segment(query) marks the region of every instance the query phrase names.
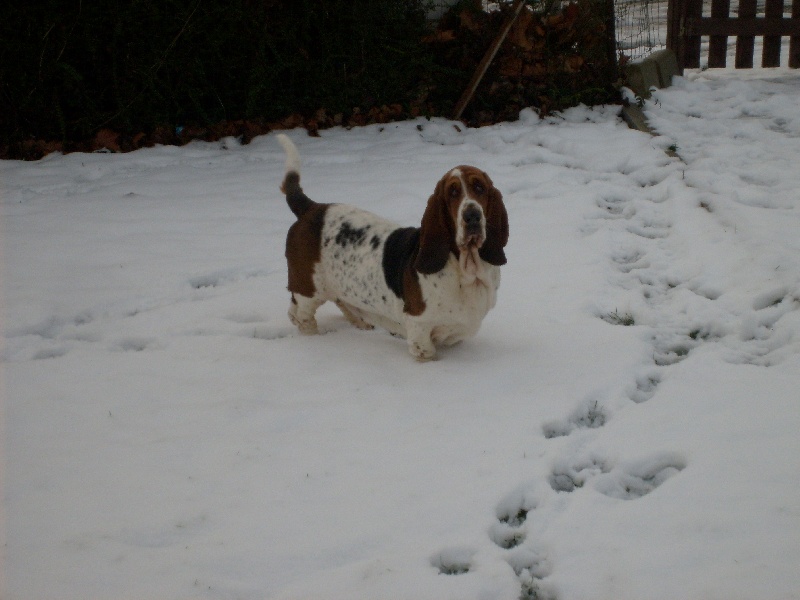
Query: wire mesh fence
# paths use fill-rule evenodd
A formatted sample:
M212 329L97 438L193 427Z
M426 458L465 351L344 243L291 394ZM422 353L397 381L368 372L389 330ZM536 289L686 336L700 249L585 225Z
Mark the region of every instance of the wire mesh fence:
M618 50L630 60L637 60L645 57L654 51L666 47L667 0L614 0L616 39ZM458 4L458 0L432 0L426 4L428 20L433 22L437 20L451 7ZM537 0L529 3L536 11L551 10L568 5L572 0ZM497 10L500 4L509 4L514 0L503 0L491 1L483 0L480 4L482 9L488 11Z
M629 60L640 60L655 51L666 47L667 31L667 16L668 0L614 0L616 40L619 52Z

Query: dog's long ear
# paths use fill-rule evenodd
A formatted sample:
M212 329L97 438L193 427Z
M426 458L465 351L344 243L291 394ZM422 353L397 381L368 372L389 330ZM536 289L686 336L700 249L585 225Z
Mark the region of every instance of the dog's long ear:
M448 212L445 197L445 182L443 177L437 185L433 194L428 201L427 206L422 218L418 253L414 265L417 271L424 274L431 274L440 271L446 265L451 249L451 242L453 238L451 218Z
M509 234L509 224L508 215L502 199L502 194L491 184L491 180L486 176L490 184L488 195L489 199L486 217L486 239L479 251L480 258L491 264L498 266L506 264L507 260L503 248L507 245Z

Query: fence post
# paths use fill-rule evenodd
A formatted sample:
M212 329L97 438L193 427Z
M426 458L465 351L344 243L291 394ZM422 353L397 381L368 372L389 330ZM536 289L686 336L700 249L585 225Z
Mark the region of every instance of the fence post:
M699 20L702 15L703 0L686 0L682 34L685 47L685 66L689 68L700 68L701 36L693 33L692 29Z
M615 21L615 11L614 0L599 0L597 4L602 13L603 19L606 29L606 41L607 81L617 81L620 76Z
M789 68L800 68L800 36L790 36L789 55ZM791 13L792 19L796 19L800 20L800 0L793 0Z
M714 35L709 37L709 55L708 66L711 68L723 68L726 66L727 46L727 36L723 35ZM730 10L730 0L712 0L711 13L711 18L728 18Z
M762 67L780 67L781 40L780 36L768 36L764 35L763 42ZM782 19L783 15L783 0L766 0L765 9L765 16L767 19L774 18Z
M681 33L685 0L669 0L667 10L667 37L666 44L667 48L673 52L677 58L679 74L683 75L684 67L684 52Z
M753 68L754 36L749 36L738 36L737 40L735 64L735 68ZM746 18L755 18L757 9L756 4L756 0L740 0L739 5L739 17L743 19Z

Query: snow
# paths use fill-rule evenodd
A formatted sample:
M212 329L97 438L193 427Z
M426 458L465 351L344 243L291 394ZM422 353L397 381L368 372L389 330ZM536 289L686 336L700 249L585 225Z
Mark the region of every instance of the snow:
M800 598L800 161L800 73L782 70L690 72L644 107L658 137L626 129L615 107L576 108L543 121L527 111L518 122L470 130L441 119L323 131L319 139L291 131L303 159L303 189L319 201L351 203L407 225L416 225L436 181L455 164L475 164L489 172L510 210L511 234L498 301L475 338L440 352L439 361L417 365L399 338L352 328L331 304L319 310L320 336L300 336L288 321L284 235L293 218L278 190L285 158L272 134L241 147L235 140L141 150L130 154L52 155L36 163L2 162L2 416L4 429L2 599L162 598L675 600Z

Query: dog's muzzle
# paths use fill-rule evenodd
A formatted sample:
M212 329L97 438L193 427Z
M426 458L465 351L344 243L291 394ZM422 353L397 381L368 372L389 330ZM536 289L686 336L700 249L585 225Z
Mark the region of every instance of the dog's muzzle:
M483 213L480 207L475 204L470 204L462 210L463 232L463 246L466 247L474 246L480 248L485 240L485 236L483 220Z

